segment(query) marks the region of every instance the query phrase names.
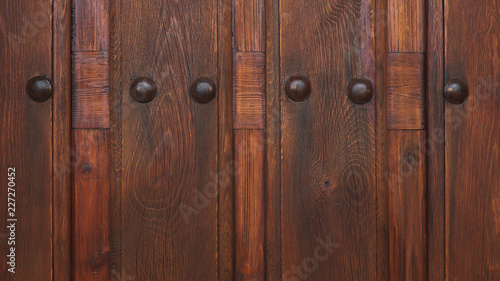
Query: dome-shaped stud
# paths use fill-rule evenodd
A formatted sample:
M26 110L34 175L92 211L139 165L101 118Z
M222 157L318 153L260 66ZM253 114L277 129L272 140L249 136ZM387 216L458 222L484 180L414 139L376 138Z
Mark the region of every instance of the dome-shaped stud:
M190 94L194 101L201 104L206 104L213 100L215 98L216 94L216 86L212 79L204 77L195 80L192 84L189 90Z
M372 82L366 79L354 79L349 83L348 88L348 96L350 100L354 103L359 104L364 104L368 103L372 98L373 96L373 87Z
M448 102L452 103L453 104L460 104L464 102L467 98L469 93L469 90L467 84L463 81L459 79L450 79L446 84L444 88L444 96Z
M155 98L157 94L157 87L155 82L149 78L143 77L135 79L132 83L130 87L130 94L132 98L136 101L141 103L145 103L149 102Z
M26 89L27 93L32 100L38 102L43 102L50 98L52 94L52 86L51 81L47 78L43 76L37 76L30 78L27 83Z
M311 92L311 84L308 78L301 75L293 75L295 76L290 76L287 80L285 84L285 92L289 98L296 102L300 102L306 100L310 96Z

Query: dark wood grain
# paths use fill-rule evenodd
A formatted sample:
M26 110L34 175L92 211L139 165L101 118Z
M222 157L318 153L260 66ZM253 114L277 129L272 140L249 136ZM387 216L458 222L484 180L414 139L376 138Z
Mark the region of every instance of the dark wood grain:
M108 50L102 51L73 52L73 105L72 109L73 113L73 128L89 129L90 128L109 128L110 124L109 111L109 61ZM91 26L82 26L78 29L87 29Z
M74 32L73 51L105 51L109 50L109 0L74 0Z
M424 70L424 55L415 53L389 53L387 59L387 87L388 109L388 129L424 129L425 119L425 108L424 87L425 83Z
M391 130L388 134L389 203L390 270L390 280L426 281L425 262L425 254L426 244L425 240L426 204L425 196L426 192L425 187L426 178L425 149L424 145L425 139L425 132L416 130Z
M73 249L74 263L72 280L109 280L110 236L110 224L109 209L110 191L109 187L111 178L110 177L109 131L100 129L94 130L87 130L79 129L74 131L75 154L74 165L73 223L74 243Z
M500 8L497 1L490 0L477 2L457 1L445 0L444 5L445 29L445 81L452 78L457 78L467 82L470 90L468 99L462 105L445 104L446 138L445 148L446 194L446 276L447 280L483 280L487 281L498 280L500 276L500 212L500 174L498 170L500 163L500 100L497 93L500 88L500 69L498 44L500 37L500 27L497 23L500 19Z
M444 153L445 149L444 144L444 101L443 97L444 71L444 58L443 1L439 0L431 0L427 2L429 11L427 37L428 38L427 55L427 74L426 119L427 129L426 133L427 175L427 255L428 276L427 277L429 281L438 281L445 280L445 188Z
M52 99L41 103L35 102L26 94L26 83L32 76L43 75L52 80L52 2L47 0L37 1L29 0L27 1L8 1L0 11L0 37L3 43L0 53L1 64L0 69L0 143L0 181L2 185L0 196L0 210L1 228L0 249L1 257L0 280L52 280L52 199L53 194L52 163L53 140L52 125ZM11 196L9 198L15 199L15 216L16 222L8 222L8 182L8 167L15 167L15 197ZM15 247L15 275L8 272L7 258L11 247ZM7 240L11 233L6 227L11 223L15 223L15 245L9 245Z
M234 47L235 51L261 52L265 50L265 32L264 28L265 24L264 15L265 14L264 7L264 0L234 0Z
M121 110L118 116L113 116L112 121L120 124L112 125L114 153L122 154L113 158L117 178L114 183L113 196L119 196L113 203L113 248L113 267L121 277L128 276L138 279L167 280L217 280L218 272L218 209L218 152L219 147L218 105L216 100L206 104L198 104L190 98L188 90L192 82L199 77L209 77L216 81L221 81L220 76L225 70L217 68L218 56L218 1L199 1L186 3L167 1L151 3L142 1L112 2L112 46L111 63L112 97L112 108L118 105ZM140 104L132 100L127 91L132 80L142 76L149 77L155 81L158 88L158 97L146 104ZM217 96L229 94L218 90Z
M234 113L234 129L264 129L265 123L265 97L264 93L265 89L265 54L262 52L236 52L234 56L234 103L233 107Z
M371 11L375 8L374 1L314 1L293 0L280 2L281 49L281 82L291 75L300 74L309 77L312 85L312 92L308 100L298 103L291 100L281 91L281 146L282 156L281 169L282 193L281 197L282 209L281 217L282 233L282 262L283 278L299 278L313 280L376 280L376 251L377 247L376 228L377 210L376 206L375 163L375 111L374 100L364 105L354 105L347 99L347 86L352 78L366 78L373 82L375 77L374 36L375 25L371 18ZM329 241L330 246L316 258L315 249Z
M53 166L52 170L53 210L52 214L53 220L52 230L53 244L53 280L70 280L72 271L72 238L71 234L72 202L72 169L71 156L72 152L71 139L71 121L72 117L71 110L71 2L64 0L54 0L53 5L53 80L54 82L53 89Z
M389 52L416 53L420 53L425 52L426 47L425 42L425 20L426 16L425 7L425 1L388 0L388 9L387 13L388 17L388 30L389 38L388 48Z
M236 255L235 259L236 265L236 280L264 280L265 265L264 264L264 174L264 134L262 130L235 130L234 136L235 146L235 221Z

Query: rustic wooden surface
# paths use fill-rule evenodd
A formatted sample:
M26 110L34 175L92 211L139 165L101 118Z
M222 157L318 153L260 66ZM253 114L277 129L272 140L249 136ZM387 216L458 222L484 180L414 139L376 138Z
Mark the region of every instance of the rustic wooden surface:
M311 78L312 92L308 100L298 103L291 100L281 90L281 149L282 153L281 174L282 277L288 278L294 277L311 280L376 280L377 273L376 262L377 251L376 224L377 216L375 174L375 100L363 105L352 104L347 97L347 86L352 78L366 78L373 82L375 73L374 56L374 36L375 25L371 18L371 11L375 9L374 1L354 1L342 2L293 0L280 2L281 52L281 84L290 75L301 74ZM319 260L311 261L322 241L330 241L329 254ZM302 273L294 273L299 268Z
M110 191L109 187L110 179L109 130L99 130L79 129L74 131L74 151L76 151L74 168L73 219L74 246L73 251L74 263L72 280L110 280L109 270L110 244L109 236L110 220L109 213Z
M426 205L425 194L426 196L425 183L426 163L424 146L425 138L425 132L417 130L391 130L388 134L389 201L390 219L389 223L390 255L390 280L397 280L420 281L426 280L425 263L426 242L425 241Z
M223 89L227 90L227 78L220 78L227 70L218 68L218 60L227 62L228 50L226 46L222 54L218 48L218 1L199 1L189 3L157 2L155 6L143 1L111 1L112 41L111 67L112 111L113 162L116 179L113 185L113 252L113 266L121 275L141 279L180 280L218 280L218 260L222 260L227 267L229 250L228 241L218 241L220 231L228 232L220 227L229 227L226 214L220 214L227 220L219 225L218 214L218 202L224 202L224 210L228 209L228 193L224 194L226 202L217 200L218 173L218 155L224 155L227 162L227 142L224 154L219 154L222 147L219 141L218 115L219 111L218 104L224 103L223 108L230 111L231 106L226 104L228 91L217 91L219 98L207 104L197 104L191 99L187 90L196 78L209 77L216 81L226 81ZM129 86L133 79L142 76L153 78L158 87L158 96L148 104L140 104L132 100L128 92ZM228 35L225 31L219 42L227 46ZM231 277L230 269L225 268L223 272L226 279ZM218 245L225 245L224 252L218 252ZM186 208L193 208L195 213L187 214ZM223 131L227 132L227 120ZM122 112L113 108L118 105Z
M426 1L388 0L387 18L389 39L388 48L389 52L393 52L410 53L414 52L419 53L425 52L425 30L426 32L425 21L426 16L425 7Z
M51 1L44 0L40 1L27 0L27 1L11 1L0 10L0 35L3 45L0 49L0 56L2 63L0 69L0 149L0 181L2 185L0 196L0 217L2 221L0 244L1 261L0 274L2 280L50 280L52 276L52 184L52 147L53 143L52 122L52 99L40 103L32 101L26 91L26 83L32 76L43 75L52 80L52 16ZM8 167L15 167L15 197L9 196L15 200L15 233L15 245L9 245L7 240L10 234L7 228L9 216L7 207L8 197ZM9 255L11 246L15 246L15 274L8 273L7 255Z
M265 49L265 21L264 0L233 0L234 10L234 47L235 51L256 52L263 52Z
M74 32L73 51L79 52L80 51L109 51L109 0L74 0L74 25L75 27Z
M445 10L445 81L452 78L462 79L467 82L470 90L468 99L462 105L445 104L446 138L445 148L446 194L446 276L447 280L483 280L487 281L498 280L500 275L500 209L500 174L498 170L500 163L500 100L498 94L500 87L500 65L498 45L500 38L500 26L496 23L500 18L498 2L493 0L477 2L455 1L446 0L444 4Z
M425 82L424 55L417 53L389 53L387 59L387 73L388 123L388 129L424 129L425 121L425 103L424 88Z

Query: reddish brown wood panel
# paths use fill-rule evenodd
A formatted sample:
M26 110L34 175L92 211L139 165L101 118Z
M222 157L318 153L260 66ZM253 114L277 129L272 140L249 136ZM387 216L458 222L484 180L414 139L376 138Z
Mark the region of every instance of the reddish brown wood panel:
M265 123L265 98L264 94L265 88L265 57L264 53L256 52L236 52L234 56L234 103L233 107L234 113L234 129L264 129Z
M445 106L446 130L446 168L446 279L451 280L482 280L487 281L498 280L500 276L500 214L500 174L497 169L500 165L500 100L498 94L500 87L500 64L498 44L500 40L500 27L497 23L500 18L500 8L497 1L491 0L477 2L445 0L444 4L445 16L445 79L457 78L467 82L469 87L469 98L462 104L456 105L447 102Z
M74 242L73 251L74 263L72 280L109 280L110 236L110 219L109 212L110 188L110 171L109 134L108 130L80 130L74 130L74 144L75 157L73 207L73 224Z
M425 132L416 130L391 130L388 134L389 202L390 270L390 280L397 281L401 280L416 281L426 281L425 251L426 247L425 236L426 230L425 226L426 220L426 201L425 196L426 168L425 149L424 145L425 139Z
M217 240L220 226L218 217L219 159L218 99L206 104L198 104L189 95L189 87L198 77L208 77L218 82L227 70L217 68L221 56L231 56L218 50L218 1L197 0L188 2L162 1L152 5L146 1L111 1L112 39L112 108L118 105L121 110L114 110L112 126L115 180L113 194L113 262L120 275L138 279L165 280L218 280L218 260L227 260L228 251L219 252L217 246L228 242ZM148 103L136 103L129 95L130 84L138 77L149 77L156 82L158 93L155 99ZM225 95L232 93L218 90L219 103L226 100ZM230 40L227 36L220 39L224 45Z
M426 1L420 0L406 1L408 0L388 0L388 9L387 14L389 42L388 47L389 52L395 52L410 53L412 52L421 53L425 52L426 47L425 42L425 36L426 28L424 24L426 16L425 7Z
M110 128L109 107L109 58L107 50L91 52L74 52L73 55L73 113L73 128L78 128L82 129L89 128ZM87 29L87 26L82 26L78 29Z
M265 48L265 32L264 28L265 24L264 15L264 0L234 0L234 49L238 51L264 52Z
M424 129L425 121L425 106L424 87L425 83L424 70L424 55L412 53L390 53L387 57L387 88L388 110L388 129Z
M73 51L107 51L109 48L109 0L74 0L74 25L75 27L74 32Z
M0 48L0 114L0 180L2 187L0 194L0 216L1 220L0 243L1 264L0 269L0 280L52 280L52 183L52 147L53 143L52 124L52 99L40 103L31 100L26 91L27 80L39 74L52 79L52 2L47 0L28 0L26 1L7 1L0 10L0 36L4 45ZM7 271L13 267L15 274ZM8 265L12 260L15 264Z
M261 130L236 130L234 135L235 145L235 183L236 247L236 280L264 280L265 265L264 264L264 192L264 159L265 143L264 132Z
M281 49L281 84L290 75L301 74L309 77L312 87L310 98L302 102L294 102L282 91L281 98L281 175L282 277L310 280L377 280L376 200L375 165L375 100L363 105L354 105L347 97L347 86L352 78L366 78L373 82L375 77L373 33L376 25L371 20L375 1L344 1L340 2L292 0L280 2Z

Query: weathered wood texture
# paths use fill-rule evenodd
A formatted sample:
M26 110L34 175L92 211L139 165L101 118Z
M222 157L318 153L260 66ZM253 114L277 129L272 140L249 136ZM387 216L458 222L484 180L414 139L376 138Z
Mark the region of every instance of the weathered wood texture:
M446 276L447 280L483 280L487 281L498 280L500 276L500 214L500 174L498 170L500 163L500 100L498 94L500 87L500 64L498 44L500 40L500 7L497 1L489 0L475 2L446 0L444 4L445 16L445 79L458 78L467 82L470 90L468 99L462 105L454 105L447 102L445 106L446 130L445 158L446 168Z
M263 52L265 49L265 33L264 4L265 6L264 0L233 0L234 8L234 47L235 51Z
M109 0L74 0L74 32L73 51L109 51Z
M417 53L422 53L426 51L425 38L425 34L426 30L425 23L426 14L425 9L425 1L421 0L415 0L411 1L403 0L388 0L388 9L387 14L389 42L388 47L388 52Z
M387 88L388 110L388 129L424 129L425 119L425 104L424 87L425 83L424 70L424 55L413 53L390 53L387 57Z
M138 279L167 280L218 280L218 260L224 260L227 265L229 251L218 252L218 245L227 245L227 241L217 241L221 226L229 227L228 223L219 224L217 199L219 182L218 170L219 136L217 99L207 104L198 104L190 98L188 90L192 82L199 77L209 77L216 81L224 81L220 77L228 70L217 68L221 56L231 56L226 47L223 54L218 49L218 1L197 0L188 2L158 1L148 2L136 0L127 2L111 1L112 40L111 71L113 109L117 105L121 110L112 110L119 115L112 116L113 162L116 180L113 184L113 250L113 266L121 277L127 276ZM158 93L155 99L146 104L138 104L129 95L130 82L141 76L151 77L157 83ZM232 92L218 90L219 103L227 101L224 97ZM219 41L225 46L230 39L226 31ZM231 105L223 104L226 110ZM225 273L227 279L231 274Z
M109 62L108 51L91 51L87 52L75 52L73 55L73 120L73 128L109 128L110 124L109 111ZM90 28L85 26L80 26L79 29L85 29Z
M0 112L0 180L2 187L0 194L0 216L1 220L0 243L1 262L0 275L2 280L52 280L52 164L52 100L50 99L42 103L32 101L26 91L26 83L32 76L43 75L52 79L52 2L47 0L6 1L0 11L0 37L3 45L0 49ZM8 257L11 247L15 247L15 275L8 272ZM11 234L7 226L15 222L15 245L8 245L8 238ZM15 184L15 197L8 194L9 177ZM15 207L15 217L10 217L8 207ZM15 200L15 206L8 206L8 200ZM15 176L8 170L10 167L15 168ZM11 218L18 221L9 222Z
M234 103L233 107L234 113L234 129L264 129L265 125L265 98L264 94L265 88L265 57L264 53L258 52L236 52L234 58Z
M265 265L264 264L264 204L265 200L264 195L264 161L265 135L262 130L236 130L234 135L235 145L235 197L236 231L235 235L236 241L236 265L237 271L236 280L264 280Z
M299 73L309 77L312 85L312 93L308 100L298 103L291 100L281 90L281 152L281 188L282 262L283 278L307 278L311 280L377 280L376 198L375 171L375 99L364 105L353 105L347 97L347 86L351 78L366 78L373 82L375 78L374 51L374 36L375 24L371 17L375 1L345 1L340 2L292 0L280 2L281 49L281 81L285 81L286 77Z
M110 198L110 171L109 130L87 130L79 129L74 131L74 149L75 153L74 160L74 168L73 219L74 246L73 251L74 263L72 280L109 280L110 232L109 202Z
M413 130L391 130L388 135L389 201L390 271L390 280L396 281L400 280L417 281L426 281L425 260L426 243L425 239L426 207L425 172L425 131Z

